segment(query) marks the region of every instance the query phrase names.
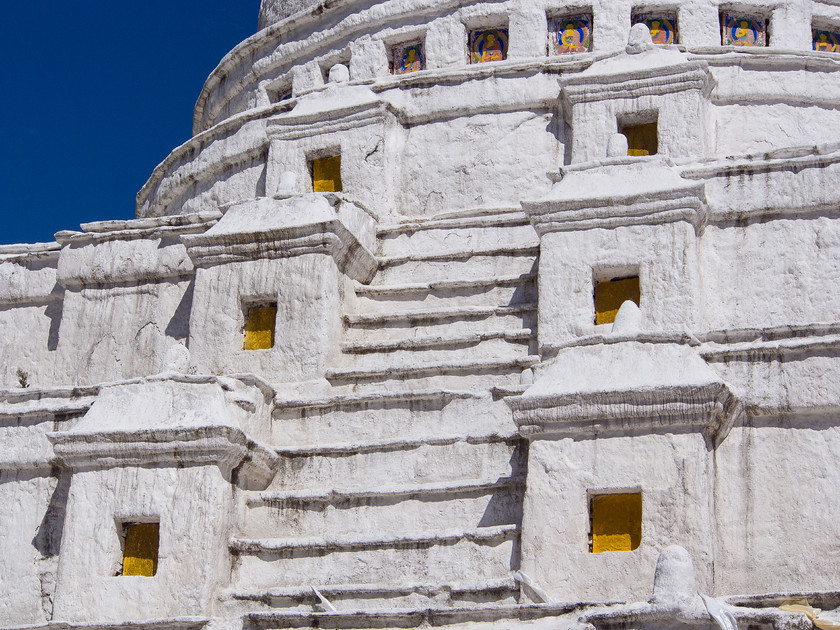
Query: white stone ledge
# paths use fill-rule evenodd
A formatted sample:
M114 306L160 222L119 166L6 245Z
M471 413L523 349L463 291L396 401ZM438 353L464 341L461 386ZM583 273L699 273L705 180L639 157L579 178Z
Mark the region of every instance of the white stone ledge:
M348 628L400 628L435 627L461 623L486 623L508 619L527 621L551 617L557 617L588 608L620 603L616 602L577 602L569 603L508 605L504 604L489 604L461 607L434 607L370 610L359 609L347 611L318 613L314 612L280 611L248 613L245 618L257 628L335 627Z
M533 329L524 328L482 332L457 335L427 335L395 340L369 341L359 342L345 342L341 344L341 351L348 354L384 353L404 350L413 351L428 349L443 348L451 349L455 347L478 344L485 341L500 339L514 343L522 343L536 338L536 333Z
M524 486L525 478L500 477L492 479L415 484L384 485L376 488L334 489L326 491L308 490L280 492L264 492L257 498L249 498L246 504L250 507L281 504L289 502L324 503L334 503L373 498L399 498L405 500L412 498L449 495L470 494L477 492L487 492L503 488Z
M403 450L425 446L445 447L461 442L475 445L493 443L508 443L518 441L520 436L517 431L513 430L507 433L496 432L485 434L439 436L426 438L402 439L392 439L360 441L338 444L326 444L308 445L293 447L281 447L275 449L278 455L288 457L326 456L351 454L352 455Z
M432 309L423 309L399 311L388 313L361 313L344 315L344 321L351 326L372 326L389 323L400 322L415 323L420 322L469 318L484 318L492 316L499 316L518 315L531 312L536 312L538 307L537 303L527 303L519 305L503 306L469 306L443 307Z
M474 228L510 227L529 224L528 217L519 207L505 207L503 208L474 208L464 211L444 213L427 218L411 218L401 222L389 225L382 225L377 227L377 234L380 238L394 235L409 234L420 231L436 229L447 230L455 229Z
M336 551L367 550L420 546L450 545L465 541L481 544L494 544L513 539L519 532L519 525L503 525L467 530L455 529L432 532L419 532L396 535L346 535L331 537L249 539L232 538L229 545L232 552L254 554L279 553L297 550L325 551L329 552Z
M41 624L8 626L0 626L0 630L199 630L210 622L211 618L189 616L137 621L113 622L69 622L55 621Z
M421 283L413 283L386 285L365 285L358 283L353 287L356 295L362 296L385 297L416 293L426 293L430 292L488 287L508 287L537 281L537 274L521 274L519 275L506 275L484 278L460 280L444 280Z
M536 438L577 435L603 436L630 430L642 431L673 430L677 428L702 430L710 436L725 434L742 411L740 403L723 383L714 383L704 386L687 386L661 387L647 391L634 390L551 396L533 400L526 398L513 399L514 419L523 437Z
M483 395L471 391L435 389L437 390L368 392L363 394L354 394L338 395L330 397L306 399L275 399L273 414L277 414L290 409L324 409L353 406L367 406L379 403L401 403L411 404L422 401L431 401L453 399L480 399Z
M99 386L89 387L64 387L12 389L0 390L0 418L8 418L70 414L82 413L88 410L98 394Z
M732 606L759 608L770 607L775 607L798 600L807 600L810 605L827 611L836 609L840 604L840 591L798 591L771 593L722 596L720 599Z
M483 373L526 368L540 363L541 359L535 354L522 357L516 357L501 359L436 362L420 364L394 365L369 369L339 368L327 369L325 375L328 380L351 381L384 380L412 378L419 378L424 376L459 373Z
M188 465L216 465L231 470L242 467L241 477L249 488L264 489L273 478L277 462L277 456L273 451L251 440L241 429L225 426L211 426L194 428L150 429L130 431L99 431L95 433L84 433L77 431L55 432L46 434L52 443L57 461L68 468L106 468L118 466L139 466L153 464Z
M450 261L464 261L479 256L536 256L539 252L539 243L535 245L530 244L519 246L487 248L456 252L447 252L424 255L417 254L401 256L378 257L379 268L383 268L400 265L411 262ZM535 235L534 240L538 241Z
M817 145L787 147L769 152L757 154L746 154L689 163L681 160L683 167L679 174L684 178L698 180L775 171L799 170L807 168L828 166L840 162L840 143L833 142Z
M459 582L436 584L417 582L366 584L332 584L318 585L318 589L322 594L345 598L357 595L368 597L375 595L383 596L404 595L415 593L428 596L451 593L460 594L478 594L503 590L519 592L518 582L509 577L489 579L476 583ZM255 601L267 599L297 599L318 601L310 586L296 586L248 590L230 589L221 594L221 600L233 599Z
M708 344L699 348L700 355L708 361L724 361L736 359L744 359L755 362L775 360L793 355L809 355L820 352L840 350L840 335L829 335L824 337L814 338L796 338L784 340L747 342L728 345Z
M61 246L56 242L51 242L47 243L23 243L0 245L0 261L8 259L24 258L33 256L38 257L42 257L59 251Z

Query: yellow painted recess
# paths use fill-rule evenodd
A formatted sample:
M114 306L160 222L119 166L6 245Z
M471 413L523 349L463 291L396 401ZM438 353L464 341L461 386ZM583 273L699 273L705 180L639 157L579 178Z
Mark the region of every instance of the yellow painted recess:
M158 561L159 533L159 523L137 523L125 525L125 546L122 576L140 576L151 577L156 574Z
M644 124L623 126L620 131L628 138L628 156L644 156L657 154L658 150L658 135L657 122Z
M274 341L275 326L277 309L276 305L253 307L248 310L245 329L245 339L243 349L248 350L268 349L273 347Z
M613 551L631 551L637 549L641 541L642 525L642 500L641 493L597 495L593 497L591 506L592 526L592 552L597 553Z
M628 300L632 301L638 306L640 302L640 285L638 277L620 279L597 282L595 286L594 296L595 308L595 325L614 323L617 313L623 303Z
M342 191L342 186L340 170L341 156L335 156L333 157L313 159L313 190L316 192L338 192Z

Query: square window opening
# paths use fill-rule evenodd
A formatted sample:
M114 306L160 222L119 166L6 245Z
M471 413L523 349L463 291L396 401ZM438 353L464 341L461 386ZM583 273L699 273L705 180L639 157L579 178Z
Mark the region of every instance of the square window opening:
M659 136L658 135L658 115L654 113L653 120L638 119L634 117L630 119L623 120L619 120L618 128L619 132L627 137L628 145L628 156L645 156L656 155L658 151Z
M421 39L414 39L391 46L391 53L389 57L390 73L397 75L406 74L426 69L425 46L425 42Z
M814 51L834 53L840 53L840 27L828 25L821 27L815 25L812 29L812 46Z
M677 19L677 15L675 11L660 10L642 10L633 13L631 21L634 25L640 23L646 24L650 30L653 43L659 45L670 45L679 43Z
M591 52L593 45L593 19L591 11L559 16L548 16L549 31L548 36L548 54L554 56L585 52Z
M268 92L269 101L271 104L275 104L292 99L293 95L292 85L286 85L273 89Z
M640 306L640 281L638 275L626 277L618 277L610 279L595 281L594 288L595 321L596 325L613 323L622 304L626 301L631 301Z
M727 46L752 47L764 47L769 46L769 38L770 24L767 18L760 16L746 14L738 11L724 10L720 14L722 45Z
M313 192L340 192L343 190L341 177L341 155L335 155L328 157L320 157L312 159L310 163L310 171L312 176Z
M245 322L245 335L243 349L248 350L270 349L274 346L277 308L277 303L254 305L247 308Z
M642 496L640 491L591 495L589 500L590 516L590 527L589 548L591 553L597 553L621 551L633 551L640 546L642 531Z
M507 59L508 49L508 28L507 26L500 28L485 28L469 31L469 63L474 64L496 61L501 61Z
M119 525L120 540L123 552L122 565L118 574L122 576L131 576L154 577L157 571L158 565L159 537L159 522L124 522Z

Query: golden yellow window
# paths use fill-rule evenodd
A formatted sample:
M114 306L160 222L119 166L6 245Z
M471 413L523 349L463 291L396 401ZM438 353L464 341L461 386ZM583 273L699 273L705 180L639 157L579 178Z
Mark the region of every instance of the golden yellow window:
M657 154L658 150L658 127L656 122L651 123L631 125L622 125L619 132L626 136L628 141L628 156L644 156Z
M596 282L594 292L595 314L595 325L613 323L621 306L625 301L630 300L638 306L640 302L640 289L639 276L609 280Z
M249 309L246 316L245 329L245 337L243 349L248 350L268 349L273 347L274 341L275 328L277 308L276 303L271 305L255 306Z
M159 523L131 523L125 525L125 539L122 576L140 576L151 577L156 574L158 562L159 532Z
M621 494L605 494L593 496L591 502L591 531L592 535L591 552L596 553L615 551L633 551L640 545L642 529L642 498L640 492Z
M312 163L313 185L314 192L338 192L342 191L341 173L340 171L341 159L340 155L338 156L314 159Z

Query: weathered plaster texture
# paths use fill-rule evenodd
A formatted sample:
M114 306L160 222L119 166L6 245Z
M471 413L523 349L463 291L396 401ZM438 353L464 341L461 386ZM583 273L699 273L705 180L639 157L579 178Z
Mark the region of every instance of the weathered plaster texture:
M807 615L778 607L798 598L821 610L819 619L840 622L838 477L840 224L837 53L812 50L812 27L840 32L840 7L826 0L679 1L649 8L631 0L465 2L453 0L262 0L258 32L225 56L203 86L194 111L194 136L157 166L137 196L137 219L87 223L48 242L0 247L0 629L270 630L276 628L470 628L478 630L707 630L726 626L765 630L809 630ZM590 498L604 492L641 494L641 543L631 551L590 552ZM154 577L121 576L123 525L159 523L158 570ZM549 56L548 27L555 18L592 11L592 52ZM596 325L593 290L599 281L638 276L641 299L622 304L613 323ZM768 47L721 46L721 9L769 20ZM506 60L469 64L468 33L484 28L509 29ZM635 10L676 12L677 43L655 47L646 26L630 24ZM271 348L243 349L249 308L277 307ZM314 160L340 157L340 191L314 192ZM392 75L392 48L421 41L425 68ZM634 156L620 128L656 123L656 145Z

